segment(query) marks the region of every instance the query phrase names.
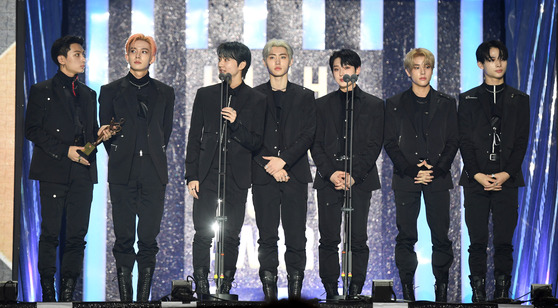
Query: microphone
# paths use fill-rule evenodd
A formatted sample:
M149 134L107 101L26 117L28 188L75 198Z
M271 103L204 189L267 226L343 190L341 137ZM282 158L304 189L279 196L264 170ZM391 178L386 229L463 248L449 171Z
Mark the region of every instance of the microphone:
M225 74L223 73L219 73L218 78L222 81L226 80L225 79Z
M224 73L224 78L226 82L230 84L232 79L232 75L230 73L226 73L225 75Z
M350 79L353 83L357 81L359 76L356 74L352 74L354 75L351 75Z
M351 81L351 76L347 74L346 73L343 77L343 81L347 82L347 83Z

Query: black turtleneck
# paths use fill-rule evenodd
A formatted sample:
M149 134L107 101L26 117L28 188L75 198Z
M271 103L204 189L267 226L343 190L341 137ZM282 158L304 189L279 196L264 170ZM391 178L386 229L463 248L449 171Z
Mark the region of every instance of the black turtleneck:
M152 82L148 72L146 75L139 79L134 76L130 71L127 76L127 78L132 87L131 88L134 94L135 100L137 103L137 108L136 121L137 125L136 144L135 150L137 154L145 155L149 154L149 149L147 141L148 129L148 124L147 120L151 108L154 103L153 100L156 94L155 89L152 85Z

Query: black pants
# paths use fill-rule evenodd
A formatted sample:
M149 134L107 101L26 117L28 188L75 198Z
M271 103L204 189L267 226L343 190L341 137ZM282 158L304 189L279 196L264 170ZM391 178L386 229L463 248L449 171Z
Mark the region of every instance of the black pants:
M155 267L158 248L156 238L160 231L160 225L164 209L164 201L166 185L162 184L156 172L150 156L146 155L141 157L137 156L133 160L129 181L126 185L116 184L109 184L110 190L115 237L115 243L113 249L113 254L116 260L116 267L132 268L137 259L139 269L151 268ZM136 215L138 219L137 227L138 243L138 250L137 255L134 249L136 230Z
M41 181L40 186L41 208L41 233L39 243L38 269L41 276L46 278L53 277L56 272L56 250L59 244L59 237L64 216L66 223L64 252L61 258L61 277L77 278L80 274L83 266L84 251L86 243L84 239L87 233L90 215L93 187L88 167L76 163L72 165L68 184L60 184Z
M414 246L418 239L417 222L420 210L421 202L421 192L395 191L396 215L396 224L399 232L396 238L395 257L396 265L399 271L399 275L402 283L413 283L415 273L418 263L416 254L414 250ZM449 269L453 261L453 256L452 243L448 237L450 218L449 210L450 206L450 197L448 189L439 191L421 191L424 197L427 222L431 232L432 250L432 270L437 283L447 283L448 279Z
M342 213L341 209L344 202L343 191L338 191L329 186L317 191L318 199L319 230L320 234L319 249L319 271L320 277L323 283L337 283L340 273L340 264L338 247L341 242L341 231ZM351 244L352 252L352 282L358 284L363 284L365 281L369 255L369 249L367 245L367 229L368 217L371 195L371 191L363 191L355 187L352 192L352 206L354 210L352 212Z
M214 235L214 231L212 227L215 222L215 218L217 206L218 169L211 169L206 179L200 184L199 199L194 199L193 208L193 219L195 232L193 243L193 269L202 268L209 269L210 263L210 249ZM240 233L244 220L247 193L248 189L242 189L238 187L233 177L231 172L227 172L226 189L225 215L227 219L225 223L224 234L224 270L236 270L236 264L238 256L238 249L240 242Z
M260 265L260 271L268 271L277 274L277 268L279 264L277 243L279 239L278 232L279 223L282 222L285 239L286 251L284 256L287 269L287 273L293 273L294 271L303 272L306 265L306 236L305 238L308 191L308 184L300 182L293 178L286 182L277 183L274 179L269 183L265 185L253 185L252 192L257 226L259 231L258 250L258 257Z
M492 212L494 255L495 276L504 274L511 275L513 264L513 248L512 241L518 218L518 191L517 187L503 187L502 191L493 192L485 191L480 184L473 187L464 187L464 197L465 219L470 239L469 254L469 264L471 275L483 277L486 275L487 267L487 249L489 234L488 225L490 212Z

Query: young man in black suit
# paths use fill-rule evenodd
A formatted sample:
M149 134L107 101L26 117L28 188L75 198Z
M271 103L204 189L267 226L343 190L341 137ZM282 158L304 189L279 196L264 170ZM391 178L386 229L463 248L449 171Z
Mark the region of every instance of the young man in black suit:
M476 51L477 63L484 75L484 83L460 95L459 114L460 148L464 166L460 182L464 189L464 198L465 218L470 239L469 254L470 279L473 292L472 302L486 302L485 280L487 269L487 247L489 235L488 226L489 216L492 212L495 278L496 282L494 298L505 301L509 300L509 293L513 263L513 249L512 240L518 218L518 187L525 186L521 167L528 144L530 119L529 96L524 93L505 84L504 78L507 67L508 52L506 47L501 41L489 41L481 44Z
M286 246L285 259L287 269L288 295L290 299L300 298L306 262L306 239L305 235L308 192L308 185L312 180L307 152L313 141L316 125L316 114L314 92L288 81L288 71L293 62L293 49L285 40L272 39L266 43L262 51L263 61L269 73L270 80L254 88L268 97L268 103L263 146L254 157L252 169L252 193L259 235L258 257L260 264L259 273L266 301L277 300L277 268L279 264L277 242L279 240L278 231L279 224L282 220Z
M168 179L166 150L172 130L174 102L174 89L167 85L149 76L149 66L155 61L157 48L152 37L141 34L132 34L125 44L125 58L129 65L129 72L126 76L101 87L99 100L100 106L100 122L108 125L112 119L119 121L123 120L122 130L104 144L109 155L108 166L108 179L110 191L115 237L113 252L116 261L117 277L121 301L131 302L133 298L132 289L132 270L137 260L138 267L137 302L148 302L158 249L156 238L159 232L164 209L165 190ZM136 229L138 235L138 253L134 249ZM136 215L139 222L136 228Z
M222 119L227 120L227 140L223 141L227 145L226 178L226 214L224 246L224 276L219 294L229 294L236 270L236 264L238 256L239 236L244 221L245 207L248 189L251 185L251 169L252 153L260 148L263 138L266 107L266 96L246 85L243 80L251 63L251 52L244 44L237 42L221 43L217 49L219 72L224 75L230 74L230 83L212 85L198 89L194 102L189 131L186 158L186 177L189 194L194 197L193 210L193 219L195 231L193 243L193 271L198 299L209 293L208 275L210 263L210 249L214 232L211 226L214 224L218 198L217 193L219 172L219 135ZM222 108L221 95L221 86L228 87L228 96L223 103L226 107Z
M41 233L39 243L38 269L41 281L43 302L56 302L54 282L57 250L63 218L66 222L65 243L60 272L61 280L59 284L59 301L72 301L75 284L82 270L85 245L84 239L87 234L93 190L93 184L97 182L95 151L87 157L80 155L86 143L96 141L98 134L108 139L111 134L104 131L106 127L98 128L97 117L96 93L84 84L78 81L78 74L84 72L86 62L82 38L74 36L66 36L54 41L51 50L51 56L59 69L53 78L31 86L26 113L25 128L25 137L35 144L28 178L39 181L41 202Z
M399 233L396 238L395 259L402 285L404 299L414 301L414 276L418 262L414 247L418 239L417 222L421 204L421 194L424 198L427 221L431 232L432 244L432 269L436 280L435 289L435 298L437 302L446 302L449 269L453 261L452 243L448 237L450 218L450 196L449 191L453 186L450 169L458 148L458 134L456 104L455 99L432 88L430 84L435 62L434 56L428 49L416 48L407 53L404 62L405 71L411 80L411 88L388 99L386 103L384 146L394 165L392 183L396 206L396 222Z
M361 90L353 81L346 82L343 77L347 75L360 75L361 59L355 51L344 49L332 53L329 62L333 77L340 88L317 100L317 126L314 144L310 152L318 170L313 184L318 194L319 228L320 234L319 257L319 273L328 298L338 295L338 280L340 271L338 247L341 241L341 221L345 190L352 190L352 265L352 278L348 287L348 296L355 296L361 293L365 280L369 254L367 243L367 228L371 191L381 188L376 163L382 147L384 115L384 105L382 100ZM345 172L344 163L346 158L344 137L352 132L345 132L346 108L346 95L352 96L354 90L354 116L349 115L348 119L354 118L354 124L348 123L348 127L354 129L352 156L353 173Z

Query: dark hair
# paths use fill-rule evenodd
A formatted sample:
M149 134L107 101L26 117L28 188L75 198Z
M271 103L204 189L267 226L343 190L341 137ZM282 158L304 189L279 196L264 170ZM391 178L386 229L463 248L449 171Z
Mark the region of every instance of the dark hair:
M242 78L244 78L251 64L251 52L247 46L239 42L226 42L219 45L217 49L217 53L219 58L228 58L236 60L238 66L242 62L246 62L246 66L242 71Z
M335 59L340 58L341 65L350 65L354 67L356 69L361 66L361 60L359 56L355 51L348 49L343 49L336 51L330 56L329 61L330 68L333 72L333 63Z
M480 44L476 51L476 55L477 61L483 63L487 60L492 61L490 54L490 49L495 48L499 49L499 59L506 61L508 58L508 52L507 48L504 43L498 40L490 40L492 41L487 41Z
M71 50L70 45L76 43L83 46L84 40L82 37L69 35L60 38L55 41L52 45L51 50L51 55L52 59L57 66L61 66L57 59L59 55L67 57L67 52Z

